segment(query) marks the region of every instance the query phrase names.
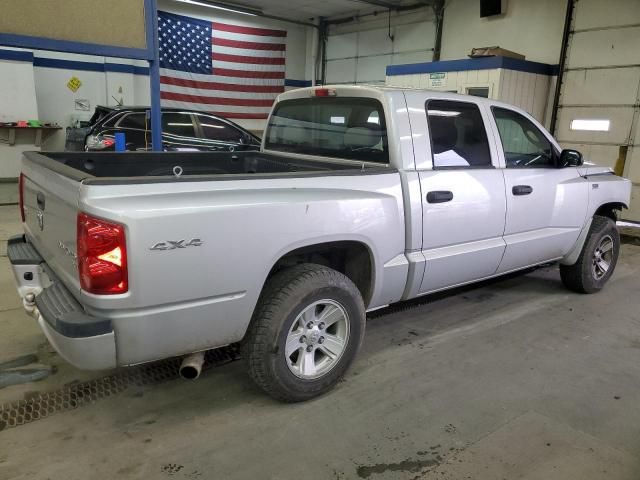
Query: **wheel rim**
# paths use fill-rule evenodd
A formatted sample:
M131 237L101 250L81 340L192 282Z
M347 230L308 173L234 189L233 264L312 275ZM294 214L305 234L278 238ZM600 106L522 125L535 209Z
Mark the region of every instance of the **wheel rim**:
M286 338L285 350L285 359L288 367L295 376L304 379L314 379L323 376L336 366L345 350L349 337L350 330L347 313L343 306L334 300L324 299L315 302L304 308L296 318L291 327Z
M592 259L592 273L595 279L600 280L610 271L613 257L613 251L614 243L613 238L609 235L605 235L600 241L594 251Z

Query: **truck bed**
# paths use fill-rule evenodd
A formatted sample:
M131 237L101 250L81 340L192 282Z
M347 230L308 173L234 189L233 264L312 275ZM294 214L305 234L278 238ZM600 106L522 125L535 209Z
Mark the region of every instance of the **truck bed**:
M84 180L86 184L121 183L126 180L138 183L169 181L205 179L212 180L219 176L236 179L242 176L253 176L300 173L319 174L345 174L358 172L377 173L391 170L386 166L374 167L350 163L299 159L276 154L248 151L242 152L128 152L117 153L105 152L25 152L25 156L31 160L75 180Z

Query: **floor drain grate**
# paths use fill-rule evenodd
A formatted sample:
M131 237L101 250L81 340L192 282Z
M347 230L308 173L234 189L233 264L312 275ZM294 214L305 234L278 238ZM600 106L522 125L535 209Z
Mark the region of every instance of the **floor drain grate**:
M98 400L118 394L133 386L140 386L157 384L178 378L181 359L176 358L122 369L115 374L84 382L70 384L57 391L45 392L28 399L12 402L0 406L0 430L16 427L42 419L59 412L70 410L93 403ZM237 345L232 345L225 347L208 351L205 358L204 370L231 362L239 358L239 349Z

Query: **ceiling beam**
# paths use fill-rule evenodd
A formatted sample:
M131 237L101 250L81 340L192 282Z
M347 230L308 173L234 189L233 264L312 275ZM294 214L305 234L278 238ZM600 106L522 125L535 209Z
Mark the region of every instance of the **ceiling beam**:
M362 3L373 5L390 9L395 9L399 7L400 5L383 0L356 0Z

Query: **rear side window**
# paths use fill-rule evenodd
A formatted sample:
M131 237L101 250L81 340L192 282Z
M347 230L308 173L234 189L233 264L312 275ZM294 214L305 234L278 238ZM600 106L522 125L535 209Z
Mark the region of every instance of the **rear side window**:
M187 113L173 112L162 112L162 125L163 133L166 133L170 135L185 137L196 137L193 123L191 115Z
M143 111L142 113L131 113L125 114L117 124L117 127L124 128L130 128L143 130L150 129L150 121L146 121L146 115ZM146 123L148 126L144 127Z
M215 140L223 142L240 143L244 140L244 134L232 126L227 124L208 115L196 114L204 138L211 140Z
M278 103L270 118L265 145L267 149L304 154L380 163L389 163L386 123L381 103L375 99L346 97L314 97L314 98L290 100Z
M431 142L434 168L443 167L491 167L491 156L485 126L478 106L472 103L441 100L429 100L426 105Z

